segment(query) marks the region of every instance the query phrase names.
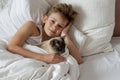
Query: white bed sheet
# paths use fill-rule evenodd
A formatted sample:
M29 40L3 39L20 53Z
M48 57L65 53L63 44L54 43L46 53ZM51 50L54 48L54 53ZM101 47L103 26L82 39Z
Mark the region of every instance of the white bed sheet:
M120 37L113 37L111 42L115 50L120 54Z
M113 37L111 41L111 42L113 46L114 50L113 52L105 53L101 53L99 54L86 57L84 57L84 63L80 65L80 74L81 72L79 80L120 80L120 37Z
M93 55L86 57L83 58L84 62L84 63L79 66L79 74L80 72L79 80L120 80L120 75L119 77L120 73L120 37L113 37L111 42L113 46L114 50L114 51L107 53L102 53L94 55ZM9 58L12 58L16 60L21 59L24 57L16 57L17 55L5 53L7 54L3 57L2 56L3 56L2 52L4 52L5 47L6 49L6 45L4 45L4 43L0 41L0 58L1 56L0 62L0 70L10 68L6 66L3 65L9 62L12 62L9 60L13 60ZM36 65L34 62L35 65L33 65L30 67L29 65L32 64L34 63L29 63L29 64L28 66L27 64L23 64L22 66L24 66L24 65L29 67L29 69L35 70L36 70L37 73L38 71L40 75L40 72L39 69L36 68L39 66L41 65L39 64ZM34 76L32 76L30 80L35 77L35 75L35 73L29 73L31 70L29 70L27 74L27 71L24 76L25 78L21 79L24 80L28 80L28 78L26 76L34 75ZM2 79L3 80L3 75L4 75L8 76L7 75L9 72L4 73L0 72L1 73L0 76L0 80ZM14 68L11 67L11 69L19 70L19 69L15 69L19 66L16 67L16 65L13 65ZM15 77L10 79L10 75L9 78L9 80L19 80L16 78ZM4 78L4 80L8 80L7 78ZM5 63L3 61L9 61ZM34 68L34 66L36 66L38 66L36 67L35 68L35 69ZM38 75L37 75L38 78L40 76ZM22 63L18 63L19 65ZM78 73L77 71L75 74ZM25 59L25 60L29 60L27 59ZM37 79L32 79L35 80ZM5 60L4 58L5 56ZM24 60L23 58L23 62ZM15 64L15 62L13 63ZM38 61L37 63L39 63ZM7 65L9 65L8 63ZM75 70L74 68L73 70ZM17 71L19 72L21 71ZM23 76L22 74L21 76ZM65 80L64 78L63 80Z
M56 64L47 64L41 61L35 60L36 59L25 58L19 55L15 54L12 53L7 50L6 49L8 41L4 39L0 39L0 80L78 80L79 76L79 65L78 65L76 60L70 55L69 56L69 52L67 48L66 49L65 53L63 54L61 55L65 57L66 57L66 61ZM24 47L25 48L37 53L45 53L47 52L42 49L38 47L33 45L25 44Z

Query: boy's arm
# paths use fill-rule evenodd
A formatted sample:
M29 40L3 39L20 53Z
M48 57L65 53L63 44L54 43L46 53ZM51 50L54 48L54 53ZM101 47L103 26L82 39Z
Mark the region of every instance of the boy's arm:
M82 59L82 58L77 48L71 40L67 34L65 37L65 41L71 55L77 60L78 64L81 64L83 62Z
M61 36L65 36L65 42L69 50L71 55L77 60L78 64L81 64L83 62L82 59L82 58L78 50L78 49L72 41L68 35L68 33L70 29L70 28L72 25L72 23L69 23L67 27L62 31Z
M23 46L25 42L29 37L34 35L34 31L35 33L37 29L36 28L35 24L33 22L29 21L30 22L26 22L16 33L12 38L9 43L7 47L7 50L11 51L13 53L18 54L22 56L35 59L49 63L58 63L65 60L64 57L60 56L56 54L41 54L35 53L26 49L23 48Z

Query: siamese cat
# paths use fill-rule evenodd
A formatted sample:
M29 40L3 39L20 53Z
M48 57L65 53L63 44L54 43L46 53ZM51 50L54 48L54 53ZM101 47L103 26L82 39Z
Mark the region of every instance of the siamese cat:
M56 37L52 38L49 40L41 42L39 46L38 44L39 47L45 50L50 54L54 53L61 54L65 52L65 49L66 45L64 40L65 36L60 36L62 37Z

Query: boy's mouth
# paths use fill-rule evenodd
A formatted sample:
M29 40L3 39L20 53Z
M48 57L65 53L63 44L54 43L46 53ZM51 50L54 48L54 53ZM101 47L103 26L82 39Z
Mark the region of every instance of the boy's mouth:
M55 31L51 30L52 33L55 33Z
M50 33L54 34L57 33L53 30L49 29Z

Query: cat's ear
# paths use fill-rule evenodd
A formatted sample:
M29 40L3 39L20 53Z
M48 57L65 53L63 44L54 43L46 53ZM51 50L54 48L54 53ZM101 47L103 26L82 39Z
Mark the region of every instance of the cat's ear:
M65 35L60 37L63 39L64 40L66 36Z

